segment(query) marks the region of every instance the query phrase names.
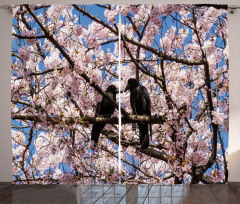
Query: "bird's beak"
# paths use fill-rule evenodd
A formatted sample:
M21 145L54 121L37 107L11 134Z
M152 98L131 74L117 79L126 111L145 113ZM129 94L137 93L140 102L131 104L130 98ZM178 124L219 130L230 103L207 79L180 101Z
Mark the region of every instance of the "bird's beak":
M130 89L130 86L128 84L125 89L125 92Z
M119 88L118 90L117 88L115 92L117 95L120 91L120 93L122 93L124 92L120 90L119 92Z

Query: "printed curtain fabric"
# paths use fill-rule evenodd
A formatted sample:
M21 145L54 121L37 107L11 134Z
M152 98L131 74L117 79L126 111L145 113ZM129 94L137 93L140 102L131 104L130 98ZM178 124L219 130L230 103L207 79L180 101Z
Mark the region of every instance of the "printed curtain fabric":
M182 4L154 5L139 4L133 5L110 5L106 4L78 5L60 5L25 4L23 5L13 5L11 88L12 148L12 179L15 184L59 184L74 183L85 184L136 183L163 184L202 183L206 184L219 182L224 183L228 181L227 153L228 149L229 87L227 5L190 5Z

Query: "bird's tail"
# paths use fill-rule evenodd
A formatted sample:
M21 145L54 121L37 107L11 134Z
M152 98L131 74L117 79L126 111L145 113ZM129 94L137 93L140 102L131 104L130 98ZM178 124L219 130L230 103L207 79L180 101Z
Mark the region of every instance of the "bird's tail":
M149 137L148 128L148 124L138 124L139 126L140 144L142 149L148 149L149 145Z
M150 128L150 141L152 144L152 124L151 123L149 124Z
M91 136L91 140L94 140L95 143L99 143L98 142L100 135L101 132L105 126L105 124L95 124L94 126L93 124Z

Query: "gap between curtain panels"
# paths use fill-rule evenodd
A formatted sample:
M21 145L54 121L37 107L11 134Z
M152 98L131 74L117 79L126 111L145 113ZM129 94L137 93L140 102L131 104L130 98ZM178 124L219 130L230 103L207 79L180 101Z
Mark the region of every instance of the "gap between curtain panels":
M119 128L119 141L118 156L119 164L118 162L119 176L119 184L121 184L121 123L122 125L121 116L121 26L121 6L119 6L119 29L118 27L119 37L119 66L118 71L119 75L118 79L119 78L118 84L119 88L119 105L118 104L119 118L118 122Z

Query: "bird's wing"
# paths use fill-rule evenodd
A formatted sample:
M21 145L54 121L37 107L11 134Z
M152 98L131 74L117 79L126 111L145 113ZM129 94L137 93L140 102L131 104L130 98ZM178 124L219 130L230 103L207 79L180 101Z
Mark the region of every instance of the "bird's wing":
M151 102L147 89L143 86L141 87L142 95L142 96L146 104L145 110L144 110L146 114L147 115L151 116ZM151 123L149 123L150 129L150 138L152 142L152 128Z
M134 95L130 94L130 102L133 114L136 115L137 114L136 111L135 101L133 96Z
M111 104L109 100L105 98L104 97L100 103L98 110L98 116L110 116L114 113L115 107ZM116 96L113 96L115 95L109 92L106 92L106 93L108 96L110 98L115 101L116 101Z
M139 87L141 88L141 93L143 104L143 108L144 112L148 115L151 115L151 103L149 95L147 89L143 86Z
M100 115L101 103L103 102L98 102L96 108L96 110L95 117L101 116Z

